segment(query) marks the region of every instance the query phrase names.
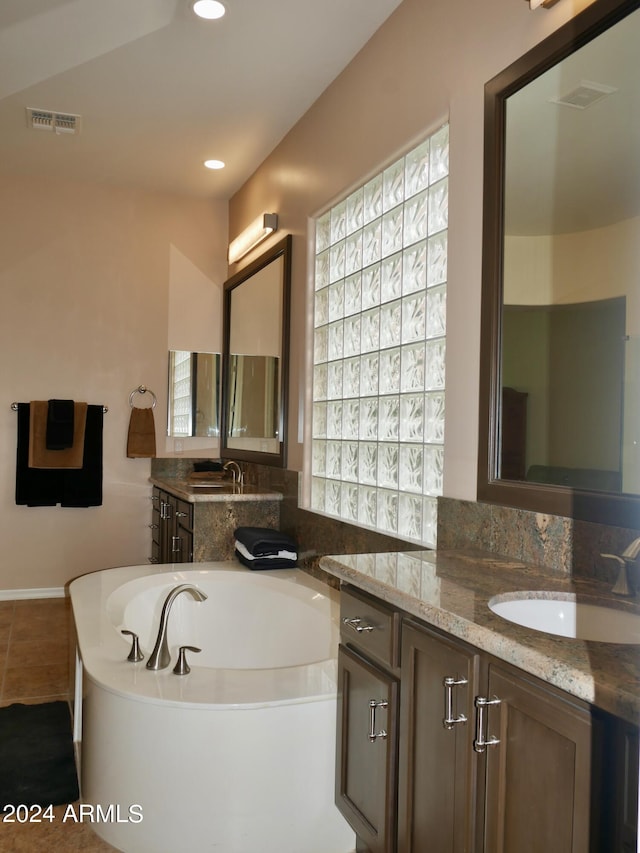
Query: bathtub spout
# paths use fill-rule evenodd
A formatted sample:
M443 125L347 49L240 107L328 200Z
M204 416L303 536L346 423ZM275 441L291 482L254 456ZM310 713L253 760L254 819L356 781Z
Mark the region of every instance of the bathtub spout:
M159 670L168 667L171 659L168 644L167 633L169 613L172 605L177 596L184 592L188 592L194 600L202 602L207 599L207 595L202 592L196 587L190 584L180 584L172 589L167 596L163 604L160 621L157 639L153 650L145 667L152 670Z

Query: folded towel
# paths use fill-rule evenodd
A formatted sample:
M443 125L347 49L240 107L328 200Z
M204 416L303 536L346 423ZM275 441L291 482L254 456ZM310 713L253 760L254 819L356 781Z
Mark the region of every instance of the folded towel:
M87 403L75 403L74 408L74 439L71 448L56 450L49 450L46 446L46 439L48 412L48 401L31 401L30 406L29 437L29 448L28 465L32 468L55 469L82 469L83 461L87 412Z
M268 561L280 559L280 560L297 561L298 556L296 551L284 550L279 550L277 553L265 555L258 557L253 556L240 541L236 540L234 544L235 546L235 550L249 561L253 562L257 560L263 560Z
M192 463L194 472L218 472L225 473L223 467L222 463L212 460L205 460Z
M249 553L254 557L259 557L277 554L282 550L297 552L297 543L290 537L278 531L268 528L244 526L237 528L234 532L234 538L243 544Z
M235 555L241 563L250 569L255 570L275 569L292 568L296 566L296 561L284 559L270 559L262 558L249 560L236 549Z
M127 458L147 458L156 456L155 429L153 411L151 407L142 408L132 407L127 440Z
M226 476L226 472L222 471L210 471L192 471L187 477L188 482L197 482L218 481L224 479Z
M48 403L46 434L46 449L51 450L62 450L71 448L74 443L74 411L75 405L73 400L50 399Z

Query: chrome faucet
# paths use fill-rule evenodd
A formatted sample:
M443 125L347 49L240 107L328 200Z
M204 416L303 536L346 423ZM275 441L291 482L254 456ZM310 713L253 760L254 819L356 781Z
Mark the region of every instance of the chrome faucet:
M631 577L630 568L637 560L640 555L640 536L629 544L621 556L610 554L600 554L604 558L613 560L619 565L619 573L615 584L612 589L612 593L617 595L630 597L633 596L636 590L637 584Z
M191 584L184 583L175 587L170 591L165 600L162 609L157 639L153 650L145 667L155 671L166 668L169 665L171 658L168 646L167 631L169 614L174 601L182 592L188 592L194 600L201 602L207 599L207 595Z
M226 471L231 470L232 472L234 485L238 484L237 485L242 488L244 485L244 477L243 472L239 464L234 460L228 460L223 466L223 470Z

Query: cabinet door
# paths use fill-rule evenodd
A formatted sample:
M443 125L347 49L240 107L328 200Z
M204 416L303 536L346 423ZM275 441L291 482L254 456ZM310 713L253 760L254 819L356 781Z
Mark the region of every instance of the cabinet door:
M338 664L338 692L336 786L336 804L349 823L371 853L392 853L395 849L395 832L397 737L397 710L398 692L396 679L344 646L340 646Z
M590 853L590 837L597 838L599 832L593 827L590 806L592 794L591 741L596 739L595 724L589 712L530 682L507 669L491 664L489 671L489 698L498 698L501 703L485 708L487 727L484 732L485 739L497 738L500 742L486 747L487 766L485 828L485 853Z
M472 746L474 718L474 697L477 692L480 656L472 650L406 621L402 633L399 766L399 850L403 853L470 853L474 848L477 785L476 780L478 760Z
M160 500L160 490L154 486L151 494L152 508L151 521L149 525L151 532L151 551L150 562L154 564L162 562L161 535Z
M173 535L175 539L173 547L173 552L174 562L192 562L193 558L193 506L187 502L175 498L174 505L174 528Z
M622 721L616 721L616 726L613 751L615 756L613 791L614 797L614 810L616 825L614 851L618 853L637 853L638 806L639 740L637 727Z

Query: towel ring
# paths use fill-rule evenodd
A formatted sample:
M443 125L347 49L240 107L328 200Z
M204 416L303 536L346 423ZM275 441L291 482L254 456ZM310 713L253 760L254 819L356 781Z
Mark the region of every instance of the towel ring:
M157 403L157 399L155 393L143 385L141 385L132 391L129 397L129 402L130 408L133 408L133 399L136 394L142 394L149 393L152 398L152 403L151 408L155 408Z

